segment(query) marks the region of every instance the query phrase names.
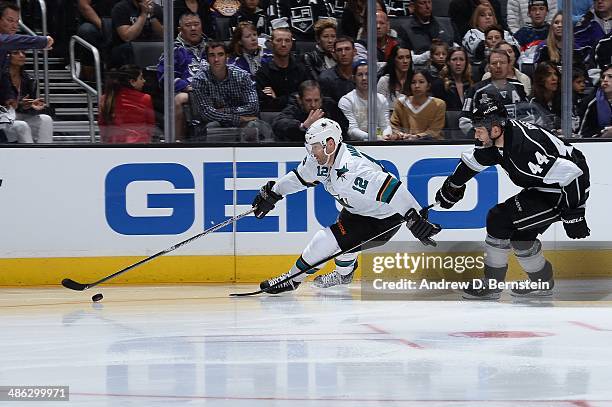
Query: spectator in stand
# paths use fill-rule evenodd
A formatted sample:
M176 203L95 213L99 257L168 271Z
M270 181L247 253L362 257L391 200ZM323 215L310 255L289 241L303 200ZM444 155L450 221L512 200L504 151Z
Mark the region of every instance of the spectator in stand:
M33 36L16 34L19 26L20 8L16 5L12 3L0 2L0 105L13 110L18 107L17 96L14 92L9 73L9 51L27 49L51 49L54 43L53 37L47 36ZM14 137L14 133L8 133L7 138L9 142L14 142L19 141Z
M612 65L607 65L602 69L599 84L592 96L592 98L586 105L586 109L582 121L579 132L582 137L612 137Z
M502 40L503 42L504 30L498 25L491 25L485 31L485 41L480 41L475 50L473 60L472 62L476 78L480 78L486 70L486 65L485 61L487 60L491 50L495 48Z
M13 95L15 95L13 106L16 112L15 119L12 125L5 129L8 139L15 139L20 143L53 143L53 121L51 117L44 113L46 105L42 98L36 98L37 80L31 77L24 69L26 57L25 52L21 50L17 50L10 53L9 73Z
M377 84L377 92L384 95L387 100L389 108L392 109L398 96L404 93L408 93L413 70L412 63L411 50L398 44L392 51L389 59L382 72L382 75Z
M151 0L120 0L113 8L111 13L112 17L113 33L113 47L111 51L111 65L115 67L134 63L134 57L131 45L131 41L148 41L156 39L161 41L163 34L163 15L162 8Z
M446 105L444 101L430 96L432 78L426 70L421 70L417 69L412 76L410 87L410 96L403 94L396 101L390 121L393 130L391 135L386 139L391 140L410 140L410 141L431 139L440 140L444 138L442 132L445 122Z
M229 60L229 65L234 65L251 74L251 77L254 79L257 72L264 63L269 63L272 59L272 51L259 46L256 27L249 21L241 21L236 27L229 45L231 56Z
M430 61L428 65L428 69L431 75L434 80L439 78L441 70L446 66L446 62L449 48L447 44L439 40L434 39L430 48L430 53L431 57Z
M315 41L314 25L319 19L327 17L333 17L333 9L326 4L325 0L311 0L307 1L301 0L270 0L269 16L271 21L281 18L286 18L294 38L297 41Z
M455 36L454 41L459 45L462 41L462 40L470 28L473 28L471 21L476 8L480 5L487 5L492 6L497 21L505 29L507 29L507 24L502 19L501 5L499 0L450 0L448 15L449 15L452 22Z
M534 72L534 96L530 102L532 106L532 111L534 115L534 123L547 129L558 132L561 127L561 96L560 81L561 75L556 66L550 62L541 62L536 68Z
M327 18L318 20L315 25L315 35L317 43L314 50L303 54L302 61L308 70L310 75L313 79L318 80L319 76L323 70L330 69L336 66L336 62L334 58L334 44L336 40L337 24L335 20Z
M521 82L525 91L526 96L530 96L532 91L531 80L529 76L520 71L516 66L516 57L518 52L516 48L510 44L505 41L501 41L497 46L496 49L506 52L510 58L510 62L508 70L508 79L515 80ZM482 77L483 81L491 77L490 71L487 66L487 70Z
M350 140L369 140L368 129L368 69L367 60L360 59L353 64L353 75L355 83L355 89L342 97L338 104L348 121L348 135ZM377 93L377 112L376 116L377 122L377 138L381 139L390 135L391 131L389 120L389 107L386 99L384 95Z
M549 9L547 0L528 0L528 15L531 22L521 26L522 27L515 32L514 37L519 44L521 52L524 52L537 45L546 39L551 25L546 21ZM555 0L550 0L554 2Z
M155 118L151 96L142 92L145 82L141 69L134 65L125 65L116 70L110 70L105 85L105 90L100 101L100 111L98 119L102 141L106 143L150 143L154 134L155 126Z
M111 46L113 30L112 26L111 11L114 6L119 0L78 0L77 4L80 15L80 24L76 34L94 46L101 53L101 64L108 60L108 54ZM83 51L82 47L79 47L80 73L80 77L84 80L91 81L95 80L95 72L93 56L89 50Z
M508 74L510 67L510 57L508 53L500 49L494 49L489 56L489 66L491 77L475 84L470 88L465 97L465 101L462 115L459 120L459 128L470 138L472 138L474 130L472 126L471 115L473 106L478 102L482 102L491 98L496 98L502 102L506 107L509 118L515 118L516 114L516 104L526 102L526 94L522 83L516 80L508 79Z
M193 78L201 66L201 62L205 60L204 52L206 43L206 39L203 34L201 21L199 15L194 13L189 12L182 15L179 20L179 33L174 44L174 75L175 79L174 83L175 99L175 133L176 139L182 141L184 137L185 127L185 119L183 110L183 106L188 103L188 94L192 89L191 84ZM165 59L163 54L158 64L157 71L157 77L161 88L163 88L163 79L165 68Z
M240 0L240 7L236 13L230 18L230 26L235 31L240 22L251 22L256 29L257 36L268 35L271 33L271 27L265 10L260 5L260 0Z
M203 64L193 80L192 105L196 112L197 118L202 119L206 122L207 129L222 127L247 128L256 128L260 139L270 139L272 133L268 124L258 119L259 109L256 88L250 74L233 65L227 65L228 57L228 50L223 42L211 41L206 46L207 63Z
M606 65L612 63L612 32L605 37L601 39L595 49L595 61L597 66L601 69Z
M388 20L387 14L383 11L379 10L376 15L377 31L377 60L379 63L388 61L392 50L395 46L399 44L395 30L391 29ZM364 28L363 33L359 39L355 44L356 50L358 55L358 59L367 59L367 32Z
M572 13L571 11L572 18L572 22L574 25L579 22L582 18L591 8L593 4L592 0L572 0ZM563 1L558 0L557 7L557 11L562 11Z
M359 31L364 25L365 21L365 17L367 14L367 0L346 0L345 7L341 19L341 25L340 30L342 34L354 38L358 38ZM376 5L377 11L383 11L387 14L387 9L383 0L377 0Z
M320 87L317 81L313 80L307 80L300 84L297 97L293 98L281 113L273 119L272 126L277 139L283 141L289 141L304 142L305 133L313 122L324 117L337 121L343 132L345 138L347 134L348 123L346 118L340 110L335 102L330 98L322 96Z
M572 71L572 98L573 102L572 107L572 130L574 134L578 134L584 109L585 109L584 102L586 98L585 93L587 76L584 70L578 67L574 67Z
M215 18L210 9L210 3L206 0L173 0L174 10L173 9L174 20L174 29L177 30L180 25L180 17L187 13L193 13L199 15L202 27L202 31L207 38L215 38L216 32L216 25Z
M441 70L439 79L434 81L432 85L432 96L445 101L447 110L461 110L464 103L464 95L473 84L471 68L467 53L462 47L455 47L450 50L447 58L445 67Z
M522 28L529 27L529 21L535 27L539 27L547 23L550 23L552 19L551 16L557 12L557 0L535 0L541 7L543 2L544 3L546 10L544 11L540 9L539 14L543 14L543 16L538 16L537 19L542 21L536 24L535 25L532 7L534 0L508 0L507 9L507 21L509 30L516 35ZM516 39L520 42L519 38Z
M341 36L337 38L334 44L334 53L337 64L334 68L323 71L319 77L319 81L324 96L332 98L337 104L341 97L353 90L355 85L352 79L352 65L356 52L353 40L348 37Z
M612 32L612 0L593 0L593 8L587 12L584 16L576 25L574 32L574 47L577 49L590 48L590 53L593 53L595 48L600 40Z
M289 28L275 28L272 33L272 60L267 63L263 63L261 67L257 72L255 78L258 96L262 110L275 111L281 111L287 105L290 95L298 90L299 84L308 79L311 79L305 67L297 62L291 54L293 43L291 31Z
M432 0L414 0L414 12L398 30L398 35L403 45L412 50L414 54L413 60L416 65L426 65L429 59L429 50L433 40L437 39L445 43L450 46L453 42L452 34L446 31L432 14Z
M563 16L562 12L558 11L553 18L551 27L548 33L547 39L538 46L535 52L534 61L537 64L546 61L552 61L562 72L562 42ZM581 64L587 59L589 51L588 47L580 49L574 49L573 54L574 52L573 58L576 63Z
M485 40L485 31L490 27L499 24L495 14L494 9L487 3L477 6L470 21L471 30L470 28L463 38L462 44L467 51L471 58L474 58L476 50L480 43ZM512 36L508 31L504 31L504 39L511 44L518 45Z

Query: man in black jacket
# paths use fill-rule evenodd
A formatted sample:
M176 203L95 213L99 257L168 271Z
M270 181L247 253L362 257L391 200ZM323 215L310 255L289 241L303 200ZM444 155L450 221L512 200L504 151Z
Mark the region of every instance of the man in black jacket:
M412 50L417 56L425 53L429 51L433 40L437 39L451 46L453 41L453 33L444 28L432 14L432 0L416 0L414 3L414 13L398 30L398 35L404 46ZM415 56L416 63L425 63L429 57L428 53L423 62Z
M552 264L543 257L541 242L536 238L553 223L561 221L568 237L572 239L582 239L588 237L590 233L585 217L585 208L589 193L589 170L584 155L576 148L560 139L544 128L523 121L509 119L505 108L501 100L491 98L477 104L471 115L478 145L471 151L464 152L456 169L446 180L435 197L442 207L448 209L463 198L467 181L490 166L498 165L502 167L512 182L523 189L516 195L490 209L487 215L486 226L484 280L473 280L462 296L467 299L498 299L503 288L511 288L514 296L550 296L554 285ZM508 266L508 257L512 249L518 262L529 277L527 281L510 283L510 287L503 286Z
M327 97L322 97L319 84L313 80L308 80L299 85L299 94L273 121L272 125L276 138L280 141L291 141L304 142L305 134L311 124L323 117L336 121L341 126L343 137L347 138L348 121L342 112L334 101Z
M323 95L331 98L337 104L342 97L354 89L355 85L353 79L352 66L356 51L354 42L350 37L342 36L337 38L334 44L334 52L337 65L333 68L322 71L319 77L319 81Z
M255 80L257 87L257 91L261 110L270 111L281 111L287 104L291 94L298 91L299 84L308 79L311 79L305 67L296 60L291 54L291 50L293 43L292 34L289 28L284 27L273 30L272 35L272 45L273 59L268 63L264 63L255 75Z

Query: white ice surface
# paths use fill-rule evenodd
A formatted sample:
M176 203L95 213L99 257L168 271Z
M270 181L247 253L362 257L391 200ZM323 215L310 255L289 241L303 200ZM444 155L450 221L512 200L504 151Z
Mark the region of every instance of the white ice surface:
M37 289L0 289L0 385L69 385L70 403L44 403L49 406L292 406L445 406L612 406L612 301L547 301L534 303L443 301L360 301L358 286L322 291L303 285L294 295L228 298L230 292L248 291L252 286L108 287L81 293L59 288ZM99 291L106 296L100 304L91 304L90 296ZM0 402L0 407L41 404Z

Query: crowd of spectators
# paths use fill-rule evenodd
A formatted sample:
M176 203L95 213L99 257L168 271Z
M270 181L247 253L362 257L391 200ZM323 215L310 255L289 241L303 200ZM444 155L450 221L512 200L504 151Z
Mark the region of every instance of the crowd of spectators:
M609 136L612 132L611 114L612 92L612 0L576 1L566 20L558 0L449 0L447 17L435 17L431 0L376 0L377 139L386 140L448 139L446 129L455 125L465 139L474 136L469 114L475 101L493 97L503 100L511 116L547 127L561 134L561 70L571 68L573 76L572 135L584 137ZM176 39L174 46L176 138L183 142L220 128L244 138L260 140L301 141L309 125L321 116L338 120L348 140L367 140L367 99L367 52L366 29L367 1L349 0L344 3L328 0L222 0L174 0ZM161 40L164 28L163 11L157 0L79 0L80 25L77 33L100 49L108 76L99 116L104 140L119 142L149 142L150 101L146 98L134 63L133 42ZM25 123L32 132L4 131L14 139L32 141L48 140L49 126L40 101L27 92L32 81L17 66L23 54L2 55L8 50L49 47L53 40L39 37L20 38L8 22L19 17L19 9L2 3L0 22L0 42L0 62L4 61L6 84L0 86L1 104L18 112L14 119ZM135 136L112 129L127 122L119 106L130 101L137 103L147 121ZM562 67L562 24L574 25L574 67ZM92 61L83 54L81 75L86 81L93 72ZM160 89L166 64L162 54L156 71ZM455 112L458 124L447 122L449 112Z

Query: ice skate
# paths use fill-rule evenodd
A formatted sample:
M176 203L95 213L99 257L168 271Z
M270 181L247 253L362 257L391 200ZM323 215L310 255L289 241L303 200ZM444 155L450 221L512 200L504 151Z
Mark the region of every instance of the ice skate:
M552 296L553 292L554 285L554 281L551 277L551 279L545 281L539 280L536 281L528 279L520 282L518 287L512 287L510 294L515 297L533 298L548 297Z
M283 292L296 290L299 286L301 282L296 282L291 279L281 284L274 286L277 283L283 280L291 275L290 271L277 277L266 280L260 283L260 289L270 294L278 294ZM275 288L269 288L273 286Z
M320 288L327 288L332 287L338 285L346 285L350 284L353 280L354 274L358 266L357 259L354 264L353 269L350 273L346 275L342 275L337 271L335 270L329 273L317 276L314 280L313 283L314 286Z
M483 278L470 283L469 287L465 289L462 295L462 298L472 300L496 300L500 298L502 290L500 289L493 289L489 288L489 279ZM475 284L476 281L480 281L480 284Z

